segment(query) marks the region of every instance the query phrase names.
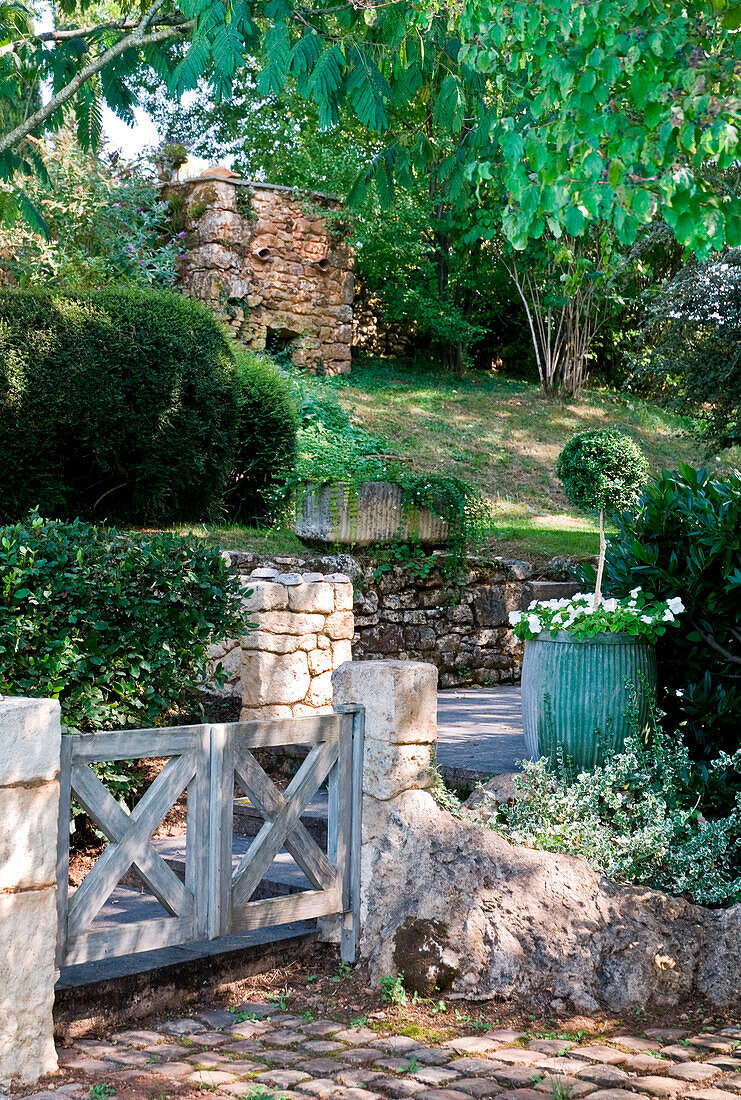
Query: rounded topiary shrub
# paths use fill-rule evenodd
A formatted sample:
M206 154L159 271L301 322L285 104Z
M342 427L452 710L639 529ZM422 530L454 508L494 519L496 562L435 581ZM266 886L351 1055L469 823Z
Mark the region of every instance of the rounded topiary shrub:
M198 520L217 514L231 469L236 413L230 344L209 310L202 304L172 292L107 289L85 293L35 290L0 291L0 429L4 460L0 469L0 520L16 520L33 506L58 517L116 518L133 521Z
M570 439L558 457L557 472L569 500L578 507L609 513L619 512L634 505L644 486L648 473L648 463L639 446L629 435L616 429L606 428L578 433Z
M557 459L557 472L569 501L577 507L596 510L599 516L599 555L595 586L594 607L600 603L606 547L605 528L605 517L627 509L635 504L648 477L649 463L637 443L625 433L613 428L604 428L578 433L569 440Z
M295 464L299 423L298 402L291 383L268 356L245 349L235 349L235 374L237 409L237 423L231 476L226 495L226 507L231 517L247 523L261 523L274 519L281 506L281 489Z

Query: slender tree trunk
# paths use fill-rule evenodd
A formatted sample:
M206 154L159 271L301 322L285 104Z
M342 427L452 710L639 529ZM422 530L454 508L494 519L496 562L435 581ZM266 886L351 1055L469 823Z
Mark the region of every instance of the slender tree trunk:
M600 547L593 606L596 608L600 606L602 595L602 584L606 552L606 542L604 524L604 509L600 509L599 514L599 531Z

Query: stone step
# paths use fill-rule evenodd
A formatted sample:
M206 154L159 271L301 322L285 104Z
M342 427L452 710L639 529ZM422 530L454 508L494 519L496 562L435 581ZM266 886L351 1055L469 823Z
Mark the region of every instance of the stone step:
M328 805L326 789L321 789L309 804L300 819L308 831L320 846L326 849L328 825ZM235 837L253 837L258 834L264 823L264 819L260 813L250 802L248 798L236 798L234 806L234 829Z

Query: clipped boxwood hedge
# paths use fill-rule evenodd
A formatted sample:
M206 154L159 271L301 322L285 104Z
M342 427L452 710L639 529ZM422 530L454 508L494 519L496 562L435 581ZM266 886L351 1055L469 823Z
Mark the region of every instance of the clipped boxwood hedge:
M202 304L172 292L107 289L92 291L0 290L0 433L4 460L0 467L0 521L14 521L36 505L47 515L135 521L200 520L217 515L231 473L237 412L230 343L208 309Z
M235 346L235 365L237 420L232 476L226 493L225 504L230 517L245 523L259 523L273 520L283 505L282 489L296 462L299 410L297 397L290 381L266 354Z

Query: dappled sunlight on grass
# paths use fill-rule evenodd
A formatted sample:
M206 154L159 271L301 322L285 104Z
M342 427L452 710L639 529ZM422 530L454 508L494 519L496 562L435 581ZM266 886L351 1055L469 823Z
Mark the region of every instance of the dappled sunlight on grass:
M460 377L425 371L415 372L408 364L376 363L357 367L338 384L335 379L323 379L322 385L335 386L341 403L353 412L366 429L383 435L396 450L412 454L419 470L439 471L442 467L469 479L493 500L505 495L550 513L568 508L555 476L555 460L569 436L576 431L616 424L633 434L645 450L654 469L682 461L701 462L701 452L689 432L691 422L637 400L601 390L587 391L579 402L546 399L536 385L488 374L471 374Z
M498 539L561 554L591 555L595 550L596 523L589 517L576 514L567 502L555 473L556 458L571 435L579 431L615 425L632 434L644 450L654 471L680 463L703 464L702 450L691 433L692 422L631 395L616 394L603 388L586 390L579 400L546 399L537 385L492 374L472 373L458 377L393 361L355 366L351 374L340 379L322 379L320 385L335 388L340 401L368 431L384 436L392 450L410 455L417 470L455 474L472 482L494 503Z
M692 431L693 422L631 395L617 394L603 388L587 389L579 400L546 399L536 384L488 373L471 373L459 377L397 361L356 365L350 375L312 379L312 386L334 390L343 406L365 430L386 440L389 452L408 458L411 470L455 475L471 482L492 502L494 517L493 551L505 555L544 559L555 556L585 558L596 556L598 546L597 519L574 511L565 498L555 473L557 455L574 432L613 425L630 433L643 448L654 471L687 462L695 466L710 465L721 475L731 466L741 466L740 449L725 454L723 462L705 459ZM232 526L179 528L202 537L211 545L248 548L267 555L298 554L306 550L291 531Z

